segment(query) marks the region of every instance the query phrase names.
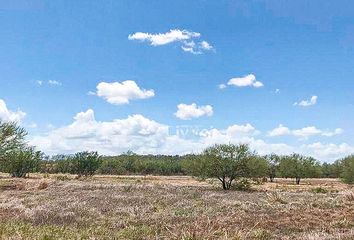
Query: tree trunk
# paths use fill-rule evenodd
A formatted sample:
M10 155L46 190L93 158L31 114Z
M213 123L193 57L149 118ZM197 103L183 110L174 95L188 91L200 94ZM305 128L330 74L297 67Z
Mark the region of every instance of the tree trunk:
M299 185L300 183L300 177L296 177L296 184Z
M226 184L225 179L222 180L223 190L227 190L227 188Z

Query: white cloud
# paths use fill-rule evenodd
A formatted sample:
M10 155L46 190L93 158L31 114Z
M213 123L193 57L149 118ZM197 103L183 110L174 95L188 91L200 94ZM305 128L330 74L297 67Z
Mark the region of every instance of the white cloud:
M189 40L193 38L199 38L201 34L197 32L192 32L185 30L173 29L168 32L164 33L160 33L154 34L149 33L137 32L128 36L129 41L130 40L135 40L146 41L150 42L151 45L156 46L163 45L171 43L178 41L182 41Z
M322 135L325 136L329 137L342 134L344 131L344 130L340 128L336 128L335 130L331 132L332 131L326 131L322 132Z
M209 50L213 49L213 47L206 41L202 41L201 43L200 41L200 46L202 49Z
M148 153L147 149L151 149L158 148L168 136L168 126L156 122L146 118L141 115L132 115L125 119L117 119L110 122L100 122L95 120L94 111L90 109L85 112L81 112L76 115L72 124L51 131L47 134L43 136L36 136L32 138L31 143L39 148L49 154L64 153L72 153L78 151L90 150L95 150L99 151L103 154L114 154L120 152L126 151L131 149L143 153Z
M62 84L62 83L56 80L51 80L45 81L41 80L37 80L36 83L40 86L42 86L46 84L53 86L61 86Z
M26 113L19 110L17 111L12 111L8 109L6 104L4 100L0 99L0 120L6 122L8 122L12 121L20 123L22 119L26 116Z
M213 50L213 47L207 41L203 40L197 43L195 43L193 39L197 39L200 38L201 34L197 32L193 32L186 30L172 29L168 32L164 33L159 33L155 34L151 33L137 32L128 36L128 40L138 40L144 42L149 42L153 46L159 46L173 43L177 42L181 43L181 47L183 51L188 52L194 54L201 54L205 51Z
M305 127L300 129L292 130L280 124L278 127L268 132L268 136L272 137L279 136L290 135L304 139L306 139L313 136L323 136L330 137L341 134L344 132L342 128L337 128L333 131L325 130L321 130L317 128L314 126Z
M61 82L54 80L49 80L48 83L50 85L54 85L58 86L62 85Z
M193 118L198 118L205 115L208 116L212 116L213 112L213 110L212 106L208 105L202 106L198 106L194 103L190 104L191 105L180 103L177 107L178 109L176 113L175 114L176 117L183 120L189 120Z
M230 79L227 84L230 85L232 85L238 87L253 87L257 88L262 87L264 86L262 82L256 80L256 76L253 74L249 74L243 77L238 77Z
M337 144L329 143L326 144L318 142L306 145L294 146L283 143L269 143L260 138L258 130L250 124L239 125L235 124L224 129L216 129L202 130L198 136L194 139L186 139L178 135L171 133L168 126L146 118L139 114L130 116L124 119L117 119L105 122L96 121L93 110L90 109L85 112L77 113L72 124L59 128L50 130L47 134L32 137L30 144L37 146L41 150L48 154L71 153L87 150L91 151L94 150L106 155L114 155L131 150L140 154L175 154L198 153L207 147L216 143L247 143L260 154L267 154L273 152L279 154L289 154L295 152L312 156L323 161L332 161L343 157L354 152L354 147L346 143Z
M332 143L324 144L320 142L310 144L301 146L302 150L306 153L310 154L318 159L320 159L328 161L333 161L343 157L354 153L354 146L350 146L348 143L334 144Z
M268 136L273 137L278 136L287 135L291 134L291 132L288 127L286 127L281 124L278 127L272 130L268 133Z
M322 131L313 126L308 126L310 127L305 127L301 129L293 130L292 133L294 136L302 138L307 138L311 136L320 135L322 134Z
M219 84L218 86L219 90L220 88L221 90L226 88L227 86L224 84Z
M141 89L133 80L128 80L121 82L111 82L113 83L102 82L97 85L97 91L96 95L103 98L108 102L112 104L118 105L123 104L128 104L130 100L141 99L151 98L155 95L154 90L150 89L150 90Z
M299 102L295 102L294 105L294 106L298 106L307 107L312 106L316 104L318 99L318 96L312 96L310 100L303 100L298 103Z

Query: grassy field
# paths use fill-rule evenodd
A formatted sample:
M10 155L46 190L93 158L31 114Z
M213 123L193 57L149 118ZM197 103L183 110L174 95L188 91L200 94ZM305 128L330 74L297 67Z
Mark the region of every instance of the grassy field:
M12 179L0 173L0 239L201 239L354 239L354 189L333 179L314 179L304 180L299 187L294 185L292 180L277 179L275 183L268 183L253 186L251 192L222 191L216 181L201 181L188 177L122 176L98 176L87 179L77 179L69 175L33 175L28 179Z

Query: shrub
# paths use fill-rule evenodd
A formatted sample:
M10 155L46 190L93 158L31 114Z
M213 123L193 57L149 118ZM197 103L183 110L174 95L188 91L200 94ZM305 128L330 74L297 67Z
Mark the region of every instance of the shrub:
M342 160L342 172L341 177L344 182L350 184L354 184L354 155L352 155L347 157Z
M72 158L75 168L75 170L79 177L82 176L92 176L100 166L101 162L101 158L98 154L97 152L79 152L74 155L73 160Z
M56 180L63 181L67 181L71 179L67 176L65 175L58 175L60 176L56 176Z
M251 184L249 180L245 178L242 179L238 181L233 185L233 189L239 191L249 191L251 188Z
M5 159L5 163L4 170L9 173L10 173L12 177L26 177L28 173L36 171L38 169L42 154L38 151L36 151L32 148L26 148L28 149L14 151L6 155Z
M268 231L264 229L257 229L252 232L253 238L253 239L258 240L269 240L273 239L273 238L272 234Z
M322 194L328 193L328 190L324 188L320 187L317 187L311 190L313 193L324 193Z

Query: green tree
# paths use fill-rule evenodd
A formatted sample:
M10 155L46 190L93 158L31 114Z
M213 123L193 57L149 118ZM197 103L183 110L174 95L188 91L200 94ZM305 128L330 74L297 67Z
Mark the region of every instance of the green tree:
M342 170L341 177L344 182L350 184L354 184L354 155L351 155L341 160L342 164Z
M73 164L75 168L75 172L77 173L79 177L84 176L92 176L100 166L101 162L101 156L96 152L90 152L84 151L86 152L80 152L75 154L72 159Z
M35 151L33 147L28 147L25 141L25 138L27 134L26 130L14 122L0 122L0 171L2 171L10 173L12 177L26 177L28 173L38 170L40 161L42 157L42 155L39 151Z
M195 166L196 171L193 171L194 175L200 175L208 177L214 177L218 179L221 183L224 190L229 190L231 187L233 182L236 178L249 176L252 172L249 166L248 161L256 155L250 150L248 145L242 144L238 145L228 144L217 144L204 150L203 154L200 157L196 158L197 162Z
M282 177L289 178L295 178L295 180L296 184L300 184L301 179L304 178L310 178L319 177L321 174L320 169L320 165L314 158L310 157L303 156L298 154L291 154L293 155L285 156L281 157L279 165L279 171Z
M26 146L25 142L25 138L27 134L26 130L17 125L15 122L1 122L0 120L0 161L6 157L6 155L13 151L24 148Z
M278 155L274 154L269 154L271 155L266 155L265 158L267 162L268 166L268 175L269 177L271 182L273 182L275 177L277 176L277 173L279 169L279 165L280 157Z
M7 154L5 160L5 165L4 169L6 173L7 172L10 173L12 177L26 177L28 173L33 172L38 170L40 162L42 157L42 153L39 151L35 151L34 148L25 148L27 149L14 150Z

